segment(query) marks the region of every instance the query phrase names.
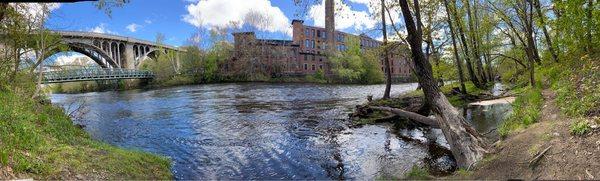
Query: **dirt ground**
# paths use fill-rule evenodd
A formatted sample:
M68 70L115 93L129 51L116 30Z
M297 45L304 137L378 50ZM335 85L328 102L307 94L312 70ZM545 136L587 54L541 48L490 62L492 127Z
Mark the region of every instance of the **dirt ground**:
M543 93L545 101L543 108L541 121L517 133L511 135L506 139L497 144L492 153L486 157L476 169L472 172L471 179L524 179L528 180L537 179L547 180L558 179L578 180L585 179L600 179L600 132L596 130L582 137L570 135L569 128L573 120L567 118L561 114L555 103L555 95L552 91L546 90ZM547 151L535 166L530 166L530 162L536 155L544 150L550 147Z

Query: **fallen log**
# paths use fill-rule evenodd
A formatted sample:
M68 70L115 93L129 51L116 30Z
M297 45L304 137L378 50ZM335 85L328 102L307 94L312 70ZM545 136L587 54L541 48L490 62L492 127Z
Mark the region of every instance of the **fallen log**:
M424 124L433 128L441 129L440 128L440 127L437 121L437 120L427 117L420 115L420 114L396 108L387 107L371 106L365 106L368 108L376 110L383 111L391 112L397 115L408 119L417 122ZM478 132L471 127L471 126L464 122L460 124L463 125L466 131L474 135L481 136Z
M440 128L438 123L437 120L426 117L419 114L407 111L400 109L387 107L369 106L369 108L376 110L385 111L393 113L402 117L404 117L417 122L427 125L433 128Z
M535 169L535 167L539 161L544 155L552 146L548 146L548 147L541 152L540 152L536 155L535 155L533 159L529 161L529 167L533 169L534 167Z

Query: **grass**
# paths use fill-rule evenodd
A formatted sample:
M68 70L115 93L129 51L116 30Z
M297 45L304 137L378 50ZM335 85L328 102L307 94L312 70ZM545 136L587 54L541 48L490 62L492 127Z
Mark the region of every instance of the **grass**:
M94 140L83 130L75 126L62 109L48 104L41 104L26 97L11 92L1 91L0 98L3 102L0 106L0 166L9 168L20 177L40 179L72 179L77 175L90 179L172 179L169 159L159 156L139 151L122 149Z
M556 101L562 112L568 116L577 118L578 117L584 117L596 115L600 115L600 60L590 60L586 57L582 57L580 61L571 62L570 65L555 65L546 72L551 81L552 89L556 91L557 95Z
M578 119L570 125L570 133L577 136L582 136L588 133L592 130L590 123L587 120L583 119Z
M421 168L417 166L413 166L411 170L405 174L405 179L410 180L426 180L431 179L432 176L430 175L426 169Z
M544 102L544 100L540 89L528 87L519 90L515 90L515 92L520 92L520 96L518 96L512 106L513 108L513 112L499 127L498 132L500 136L505 137L511 133L525 128L530 125L538 121L541 115L542 106Z

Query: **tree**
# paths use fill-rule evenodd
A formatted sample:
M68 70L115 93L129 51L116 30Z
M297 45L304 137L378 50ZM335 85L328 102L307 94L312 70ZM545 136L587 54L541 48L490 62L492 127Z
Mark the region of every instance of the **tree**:
M384 63L386 79L386 85L383 97L383 99L389 99L390 97L391 86L392 82L391 69L389 58L388 48L387 29L386 22L385 9L385 0L381 0L381 11L382 23L383 43L383 51Z
M443 0L443 3L446 11L447 17L447 22L450 30L450 34L452 43L453 54L455 59L455 63L457 67L458 74L461 87L461 93L465 95L467 94L467 92L465 84L465 80L462 68L462 63L459 56L457 47L456 42L454 26L453 27L452 19L450 16L450 12L448 4L448 0Z
M437 119L437 123L441 129L449 144L452 152L460 167L467 168L471 166L481 159L486 152L484 148L484 143L479 134L472 128L466 124L465 119L459 115L458 111L450 104L445 96L440 91L432 74L431 65L425 58L422 47L422 32L417 29L412 13L406 0L399 0L399 1L408 35L407 39L411 49L412 57L415 68L415 72L423 89L425 97L432 105L432 111L435 115ZM415 4L415 15L418 19L420 13L417 4Z
M460 40L463 48L463 52L465 59L468 74L471 81L474 85L480 88L484 88L485 87L479 80L476 75L472 65L470 49L464 32L464 26L462 22L462 16L458 16L460 15L456 12L455 2L449 4L449 8L451 12L452 13L447 15L450 17L454 17L455 22L456 22Z

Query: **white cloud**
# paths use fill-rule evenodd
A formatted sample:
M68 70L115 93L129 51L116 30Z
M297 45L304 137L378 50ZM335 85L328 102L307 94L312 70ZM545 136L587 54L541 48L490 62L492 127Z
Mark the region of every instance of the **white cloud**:
M147 24L152 24L152 20L147 19L143 21L146 23Z
M16 9L19 13L26 17L26 19L33 23L40 23L48 17L51 12L61 7L61 3L12 3L9 5ZM47 10L45 14L43 10Z
M351 7L349 2L342 3L342 0L335 0L335 12L336 16L335 23L336 29L345 29L350 28L358 31L371 30L375 28L381 21L381 1L365 0L349 0L350 2L366 6L366 10L355 10ZM325 22L325 13L324 0L323 0L318 4L314 5L309 9L308 18L313 20L316 26L324 26ZM390 20L392 20L398 26L400 23L401 12L399 8L390 8L389 11L394 16L390 18L386 11L386 17L388 25L391 25ZM393 4L394 0L386 0L386 4Z
M352 28L359 31L369 29L373 29L377 22L374 18L373 19L367 11L358 11L352 10L350 6L344 3L340 0L334 0L336 8L335 9L335 25L336 29L343 29ZM308 13L308 17L314 21L316 26L324 27L325 23L325 10L324 1L326 0L322 0L319 4L314 5L310 8Z
M111 31L106 28L106 24L103 23L99 24L99 25L95 27L90 29L89 32L99 33L104 34L118 34L115 32Z
M140 28L143 26L133 23L128 25L127 24L126 29L127 29L131 32L135 32Z
M90 65L94 65L95 63L92 59L84 55L79 53L70 52L66 52L64 53L60 53L53 56L54 58L54 66L74 65L85 66Z
M187 8L188 14L184 15L183 20L184 21L198 27L208 28L210 29L215 27L220 28L230 27L234 22L237 29L243 27L241 26L249 25L260 31L273 32L279 32L284 33L290 36L292 32L290 20L285 15L278 7L274 7L269 0L199 0L197 3L188 5Z

